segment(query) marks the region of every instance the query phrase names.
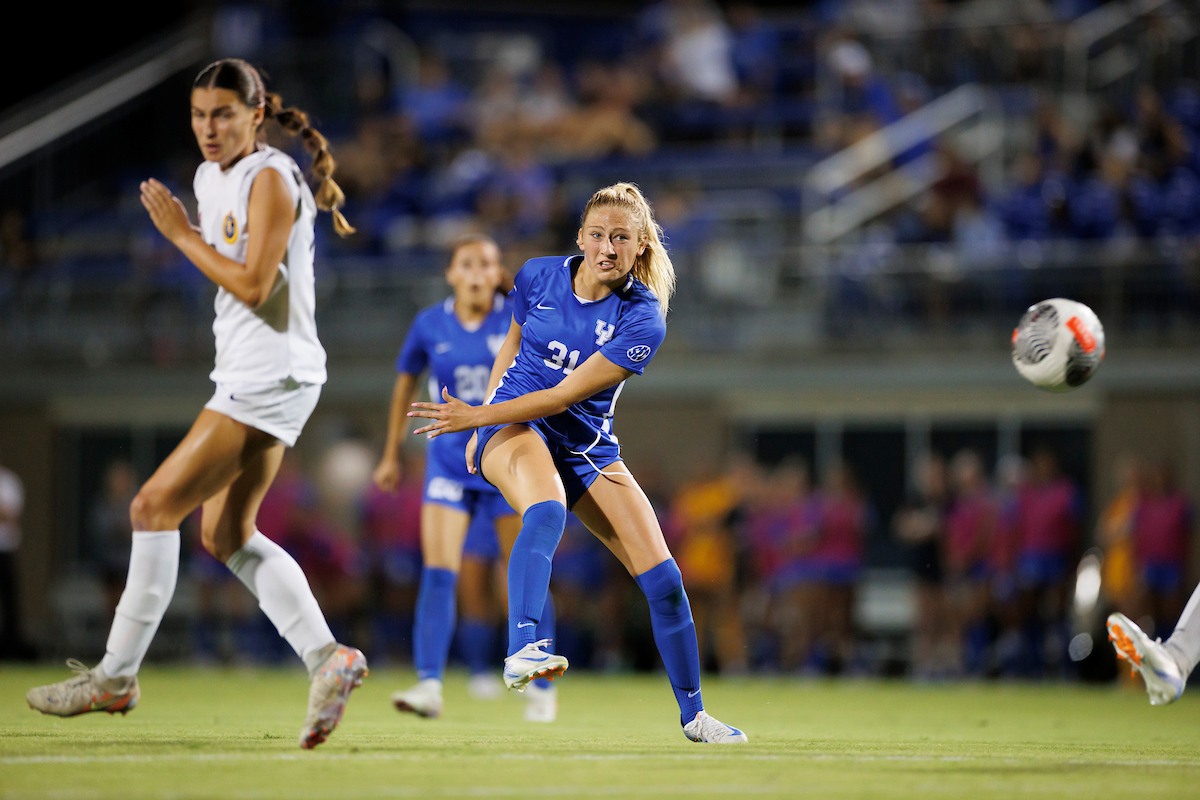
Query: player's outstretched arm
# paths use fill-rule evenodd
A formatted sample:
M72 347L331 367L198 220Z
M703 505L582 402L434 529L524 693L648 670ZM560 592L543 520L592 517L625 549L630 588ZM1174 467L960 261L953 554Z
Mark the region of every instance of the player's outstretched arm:
M294 204L283 178L274 169L264 168L255 178L248 203L246 264L239 263L222 255L204 241L198 230L191 225L184 205L161 183L153 179L141 183L141 200L156 228L208 277L251 308L257 308L267 299L274 284L279 265L283 260L295 215Z
M525 422L550 416L563 412L572 405L625 380L634 373L610 361L597 351L554 387L537 391L497 404L478 406L472 406L453 397L443 389L444 403L412 403L412 409L407 413L411 417L423 417L434 421L413 432L427 435L432 438L438 435L487 426Z
M395 492L401 478L400 453L401 444L410 424L406 411L416 394L418 376L405 372L400 372L397 376L389 409L387 433L382 456L373 474L374 483L383 491L391 493Z

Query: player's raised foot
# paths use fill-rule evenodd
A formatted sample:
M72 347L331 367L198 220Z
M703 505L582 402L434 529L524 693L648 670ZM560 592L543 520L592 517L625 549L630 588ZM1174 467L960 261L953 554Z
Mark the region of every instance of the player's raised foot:
M1184 690L1186 679L1175 661L1158 640L1152 641L1136 624L1120 613L1112 613L1107 620L1108 633L1119 658L1129 662L1132 671L1141 675L1152 705L1166 705L1178 699Z
M313 675L311 683L307 715L300 736L300 748L312 749L326 740L341 720L350 692L362 684L369 671L365 657L359 650L340 644Z
M66 717L97 711L105 711L111 714L119 712L123 715L134 709L140 698L140 689L136 676L121 678L107 678L98 668L90 669L76 659L68 659L66 665L77 673L74 677L55 683L30 689L26 695L28 706L44 714Z
M565 657L544 651L551 643L551 639L544 639L526 645L516 653L506 658L503 676L505 687L523 692L528 684L535 679L544 678L551 680L563 674L568 667L568 662Z
M392 703L398 711L415 714L425 718L436 718L441 715L443 707L442 682L435 678L428 678L420 681L408 690L395 692L391 697Z
M473 699L491 701L498 700L504 697L505 688L500 680L491 672L481 673L472 674L468 682L468 693Z
M720 722L703 711L699 711L695 718L683 727L683 732L688 739L695 742L732 744L733 743L747 743L748 739L744 732L731 726Z
M531 683L527 688L526 695L527 699L524 714L524 719L529 722L548 723L554 722L557 717L557 690L554 686L542 687Z

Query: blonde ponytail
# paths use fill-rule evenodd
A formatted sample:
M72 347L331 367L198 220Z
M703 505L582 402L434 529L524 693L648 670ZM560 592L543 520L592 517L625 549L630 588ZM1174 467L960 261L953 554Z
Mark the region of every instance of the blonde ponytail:
M596 207L614 207L624 209L632 215L638 227L639 240L645 245L643 252L636 257L632 272L633 276L649 288L659 301L662 312L665 317L676 286L676 275L668 253L662 241L662 230L655 220L649 203L635 184L622 182L599 190L588 200L581 217L580 228L584 227L589 213Z

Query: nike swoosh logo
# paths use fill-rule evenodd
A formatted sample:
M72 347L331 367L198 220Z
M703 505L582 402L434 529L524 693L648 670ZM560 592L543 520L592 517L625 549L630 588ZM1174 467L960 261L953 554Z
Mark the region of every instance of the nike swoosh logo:
M545 306L539 303L536 307L537 309L546 310L554 310L554 307L551 307Z
M698 690L693 691L688 693L688 698L690 698L694 696L700 692L699 688Z
M536 623L518 623L517 627L519 628L524 627L532 627L536 625Z
M447 342L436 344L435 349L435 353L441 354L447 352L451 349L452 345Z
M523 660L534 662L543 662L548 660L548 656L546 656L537 659L533 658L527 658Z
M238 398L232 394L230 394L230 400L237 402L248 402L247 400L240 398Z

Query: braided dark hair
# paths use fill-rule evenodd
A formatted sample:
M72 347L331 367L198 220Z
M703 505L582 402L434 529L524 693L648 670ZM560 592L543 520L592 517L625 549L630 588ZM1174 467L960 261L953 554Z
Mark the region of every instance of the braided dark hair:
M345 203L344 193L332 177L337 165L328 148L328 142L322 134L310 125L307 114L295 107L283 108L280 95L267 92L262 77L256 68L242 59L226 58L213 63L202 70L193 82L193 88L221 88L235 92L243 104L252 108L263 107L265 118L273 119L291 136L299 135L306 150L312 158L311 172L320 178L320 184L315 194L317 208L332 213L335 231L341 236L348 236L356 232L338 209Z

